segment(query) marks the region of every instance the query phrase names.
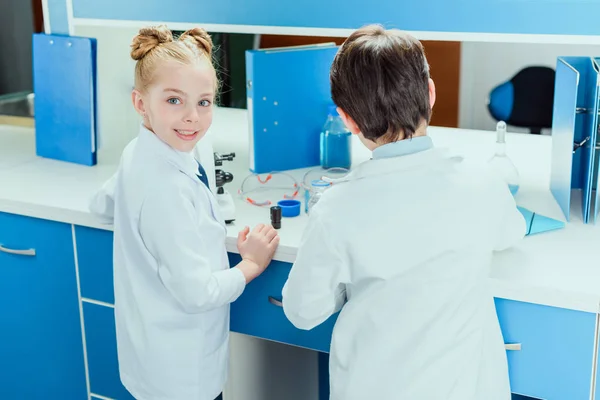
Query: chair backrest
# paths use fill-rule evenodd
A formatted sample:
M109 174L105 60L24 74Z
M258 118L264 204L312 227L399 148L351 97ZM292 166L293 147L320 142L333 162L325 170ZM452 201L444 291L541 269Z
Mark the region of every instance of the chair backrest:
M550 128L552 124L555 72L553 68L541 66L531 66L521 70L508 81L496 86L490 93L488 104L488 110L494 119L504 121L509 125L528 128L534 133L540 133L542 128Z

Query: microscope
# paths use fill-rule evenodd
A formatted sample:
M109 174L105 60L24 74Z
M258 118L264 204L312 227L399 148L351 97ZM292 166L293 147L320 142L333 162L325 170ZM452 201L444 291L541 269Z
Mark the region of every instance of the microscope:
M235 207L233 198L229 192L225 190L223 186L227 183L233 182L233 174L216 168L215 171L215 182L217 189L216 196L223 218L228 225L235 220ZM223 161L233 161L236 153L222 154L214 153L214 163L215 167L220 167L223 165Z

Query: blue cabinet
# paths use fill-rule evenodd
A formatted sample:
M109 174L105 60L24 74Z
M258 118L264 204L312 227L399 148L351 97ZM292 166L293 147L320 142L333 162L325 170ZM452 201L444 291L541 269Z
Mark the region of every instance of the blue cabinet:
M87 393L82 338L82 334L71 226L65 224L4 213L0 213L0 303L2 307L0 327L2 339L0 343L0 399L87 399Z
M286 317L281 306L281 300L282 290L291 269L291 264L277 261L273 261L263 274L248 284L244 292L231 306L231 330L236 332L283 343L307 348L324 352L329 352L331 337L337 315L333 316L321 325L309 331L300 330L294 327ZM240 255L229 253L230 266L236 265L241 259Z
M507 351L512 392L522 395L549 400L589 400L594 352L596 314L501 299L496 299L496 308L505 343L520 344L521 350Z
M96 300L111 304L114 304L113 278L113 232L85 227L77 226L75 228L77 254L79 265L79 269L81 292L82 297Z
M91 393L117 400L135 400L125 388L120 381L115 330L114 309L110 307L88 303L83 304L86 335L86 341Z
M589 400L594 352L596 314L581 312L496 298L496 307L505 343L520 344L520 350L508 351L509 372L514 399L579 400ZM231 305L231 331L323 352L329 352L332 331L337 316L333 316L323 324L310 331L297 330L286 318L281 307L281 292L292 264L274 261L264 273L248 285L238 300ZM114 399L131 399L130 395L122 385L119 378L113 308L84 301L83 306L86 336L91 393ZM81 227L75 227L82 298L105 303L114 303L113 287L112 246L113 232ZM326 399L327 385L327 373L319 375L324 379L320 386ZM320 357L320 369L326 373L327 353ZM240 262L240 255L229 253L231 266ZM2 244L2 224L0 219L0 244ZM15 243L27 249L27 244ZM53 233L52 238L60 236ZM0 384L0 396L3 389Z
M118 400L133 400L133 398L122 384L120 378L119 371L114 310L111 306L114 302L113 275L113 232L85 227L76 226L75 231L81 290L81 294L84 299L83 303L90 388L92 395Z

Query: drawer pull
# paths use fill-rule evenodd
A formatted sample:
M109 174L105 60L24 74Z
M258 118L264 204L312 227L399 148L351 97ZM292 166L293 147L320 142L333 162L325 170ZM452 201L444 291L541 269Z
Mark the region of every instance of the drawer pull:
M269 295L268 299L270 303L274 305L279 307L283 307L282 300L280 300L274 297L270 296Z
M520 351L521 349L521 344L519 343L515 343L511 344L505 344L505 350L510 351Z
M34 256L37 254L36 253L35 249L21 250L15 250L4 247L0 244L0 252L2 252L10 254L28 256Z

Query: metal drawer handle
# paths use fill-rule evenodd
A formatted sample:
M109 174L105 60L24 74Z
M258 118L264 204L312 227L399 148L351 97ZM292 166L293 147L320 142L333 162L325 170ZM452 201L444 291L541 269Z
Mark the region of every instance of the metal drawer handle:
M11 254L27 256L34 256L37 254L36 253L35 249L21 250L15 250L4 247L0 244L0 252Z
M280 300L274 297L270 296L269 295L268 299L270 303L274 305L279 307L283 307L282 300Z
M521 349L521 343L514 343L512 344L505 344L505 350L510 351L520 351Z

